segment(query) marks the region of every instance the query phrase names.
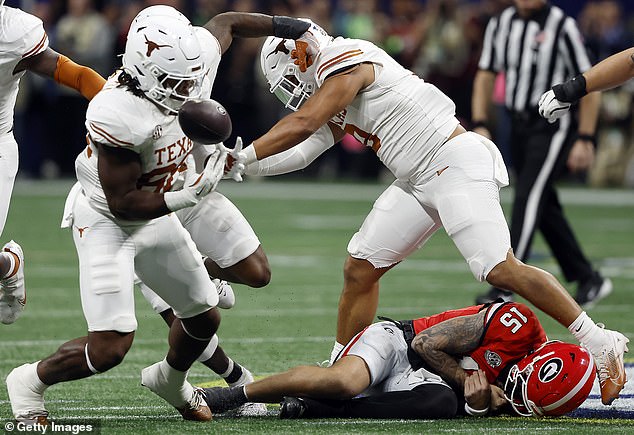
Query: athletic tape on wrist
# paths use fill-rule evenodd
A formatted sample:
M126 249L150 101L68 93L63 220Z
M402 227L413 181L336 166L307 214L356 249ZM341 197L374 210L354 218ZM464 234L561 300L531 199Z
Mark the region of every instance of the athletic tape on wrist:
M565 102L574 103L587 94L586 87L586 78L581 74L561 84L555 85L552 89L558 101Z
M274 16L272 20L273 22L273 32L276 37L288 39L297 39L310 28L310 23L298 19L285 16Z
M489 410L489 409L488 405L485 409L479 410L475 409L469 406L469 405L466 401L465 404L465 410L469 415L474 416L483 416L487 414Z

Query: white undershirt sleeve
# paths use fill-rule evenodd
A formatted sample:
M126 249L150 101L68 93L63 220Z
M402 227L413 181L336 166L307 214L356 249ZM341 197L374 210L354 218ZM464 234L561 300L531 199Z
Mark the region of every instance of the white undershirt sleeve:
M258 161L248 164L245 170L245 174L250 175L268 176L284 174L305 168L321 154L334 145L334 138L328 125L324 123L317 131L304 141L285 151Z

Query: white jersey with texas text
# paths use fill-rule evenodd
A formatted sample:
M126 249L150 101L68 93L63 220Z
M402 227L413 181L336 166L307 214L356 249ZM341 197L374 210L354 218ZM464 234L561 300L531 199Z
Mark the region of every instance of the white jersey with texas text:
M103 88L90 102L86 115L86 126L88 133L88 146L79 155L76 160L76 173L85 195L94 209L107 216L113 218L108 206L99 178L98 169L98 150L97 143L109 146L127 149L138 154L140 158L142 173L137 185L138 189L160 193L170 190L178 174L179 169L193 148L193 142L185 136L178 122L177 116L167 115L148 99L136 96L124 87L117 83L118 73L109 78Z
M135 96L124 87L118 85L117 73L108 79L103 88L90 103L86 115L86 126L88 133L88 147L76 158L76 173L85 194L94 208L103 214L113 217L108 207L106 198L100 183L97 168L98 149L95 143L129 149L139 154L143 173L138 183L138 189L161 193L179 188L183 185L179 175L185 168L184 161L194 147L194 143L183 133L176 116L166 114L148 99ZM194 27L202 48L207 71L203 84L203 98L209 98L220 60L220 44L210 32L200 27Z
M48 39L40 19L21 10L0 5L0 130L0 134L8 132L12 128L15 102L17 97L20 80L24 73L13 74L15 67L21 60L42 53L48 46Z
M362 63L373 63L375 72L375 79L373 83L361 91L349 105L331 121L361 142L375 151L380 159L397 178L406 179L425 170L432 159L436 150L442 145L455 129L459 123L455 116L455 104L437 88L403 67L377 46L367 41L338 37L320 51L313 65L316 82L320 87L328 76L346 68Z

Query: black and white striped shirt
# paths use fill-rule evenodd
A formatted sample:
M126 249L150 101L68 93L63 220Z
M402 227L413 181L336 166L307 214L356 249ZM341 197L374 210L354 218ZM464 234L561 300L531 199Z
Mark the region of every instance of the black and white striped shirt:
M553 86L585 71L591 66L583 39L574 19L566 15L560 8L549 4L529 18L525 19L519 16L515 7L509 7L498 16L491 19L487 26L479 65L480 69L495 72L505 71L506 75L505 106L515 112L535 111L541 95Z

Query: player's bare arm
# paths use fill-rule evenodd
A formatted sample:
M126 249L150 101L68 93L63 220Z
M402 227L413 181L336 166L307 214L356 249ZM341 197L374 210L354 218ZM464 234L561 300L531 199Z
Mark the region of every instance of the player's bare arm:
M427 364L447 382L460 391L464 388L466 373L459 365L456 358L466 354L478 347L484 333L484 325L485 311L476 314L449 319L422 331L413 339L411 347Z
M128 220L142 220L153 219L171 212L166 205L162 194L138 190L137 183L142 174L141 162L138 154L130 150L102 144L98 144L99 157L98 164L99 178L107 200L110 210L115 217Z
M355 66L339 74L327 78L322 86L303 104L299 110L286 116L270 129L266 134L255 140L253 144L258 159L260 160L291 148L309 137L352 102L359 92L374 81L374 70L372 64L364 63ZM342 136L341 130L331 129L335 138Z
M609 57L591 68L583 74L586 80L586 92L600 91L610 89L615 87L634 77L634 47L632 47Z
M96 72L90 68L77 64L65 56L60 54L49 48L48 48L41 53L21 60L16 66L13 72L15 74L27 70L48 78L52 78L57 82L76 90L89 100L104 86L105 79Z
M259 37L272 35L284 38L296 39L300 36L309 28L310 24L306 22L292 18L286 17L273 17L268 15L253 13L228 12L217 15L204 25L203 27L213 34L220 44L222 54L229 48L234 37Z

